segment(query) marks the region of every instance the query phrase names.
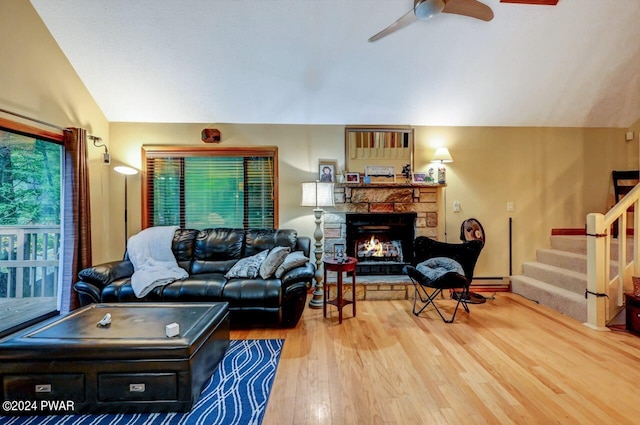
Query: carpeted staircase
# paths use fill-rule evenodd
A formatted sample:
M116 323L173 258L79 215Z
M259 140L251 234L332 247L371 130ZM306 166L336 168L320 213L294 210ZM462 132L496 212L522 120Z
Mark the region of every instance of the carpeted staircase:
M587 306L584 294L587 286L587 279L586 236L556 236L550 237L551 248L538 250L536 256L538 261L523 263L523 274L511 276L512 292L523 296L560 312L581 322L585 322L587 318ZM611 248L612 258L612 278L617 272L617 241L613 240ZM628 249L629 257L631 259L631 253Z

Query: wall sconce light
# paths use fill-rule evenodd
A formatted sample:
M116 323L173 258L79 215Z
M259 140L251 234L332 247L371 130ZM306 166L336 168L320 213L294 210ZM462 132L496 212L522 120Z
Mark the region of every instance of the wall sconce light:
M314 308L322 308L324 299L323 284L322 258L323 254L323 232L321 228L323 211L322 207L335 206L334 197L334 183L322 182L317 181L313 182L302 182L302 200L300 205L306 207L314 207L315 222L316 226L314 231L315 247L314 252L316 260L316 273L314 277L316 281L315 287L312 298L309 303L309 307Z
M87 138L92 141L94 146L100 148L98 147L102 147L104 148L103 159L103 164L108 165L110 164L110 155L107 148L106 144L103 143L101 138L96 136L90 135L88 135Z
M441 163L438 167L438 183L443 185L446 181L446 168L444 164L454 162L451 155L446 147L439 147L436 151L431 161L433 163Z

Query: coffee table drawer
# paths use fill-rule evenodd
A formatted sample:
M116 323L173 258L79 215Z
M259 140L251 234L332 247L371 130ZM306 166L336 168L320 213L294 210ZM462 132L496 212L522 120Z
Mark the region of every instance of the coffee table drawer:
M84 401L85 395L85 379L84 374L36 374L32 375L5 375L3 378L3 384L5 399L10 400L71 400L79 402Z
M103 374L98 376L98 400L103 402L126 401L140 401L177 400L177 375L174 373L153 373L149 374L141 373Z

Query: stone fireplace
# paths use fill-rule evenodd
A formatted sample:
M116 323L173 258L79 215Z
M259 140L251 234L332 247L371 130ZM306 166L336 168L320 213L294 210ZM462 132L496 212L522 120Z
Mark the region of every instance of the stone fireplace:
M365 224L371 230L374 235L385 232L389 226L396 233L400 224L408 221L413 224L407 227L414 232L411 236L392 237L385 249L391 254L383 260L374 259L378 264L368 264L364 258L357 272L357 299L406 299L414 294L408 277L402 274L402 265L393 263L411 263L412 252L407 253L407 249L412 250L412 240L418 236L427 236L437 239L439 232L440 192L443 185L402 183L348 184L335 184L335 208L325 210L324 218L324 244L325 256L333 256L335 244L343 244L349 256L354 256L356 247L347 229L347 222L349 215L355 218L370 216L375 218L387 216L391 218L391 223L383 224ZM400 254L396 255L392 248L398 245L398 240L402 246L401 260ZM326 284L335 284L335 276L329 273ZM360 269L362 265L370 269Z

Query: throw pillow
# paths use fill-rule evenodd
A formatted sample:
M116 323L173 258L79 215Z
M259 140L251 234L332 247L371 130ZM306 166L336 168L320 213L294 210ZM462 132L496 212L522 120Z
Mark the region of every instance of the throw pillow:
M297 267L301 266L305 264L309 261L309 258L305 256L302 251L296 251L287 255L283 262L277 269L275 273L275 278L280 278L287 272Z
M464 270L458 262L450 258L444 257L434 257L418 264L415 268L430 280L434 280L449 272L453 272L464 275Z
M260 275L263 279L267 279L274 275L278 267L282 264L286 257L290 252L290 247L285 247L280 246L278 247L274 247L268 254L266 258L263 262L260 268Z
M252 256L240 259L225 275L226 279L235 278L255 278L258 276L262 262L266 259L269 250L265 250Z

